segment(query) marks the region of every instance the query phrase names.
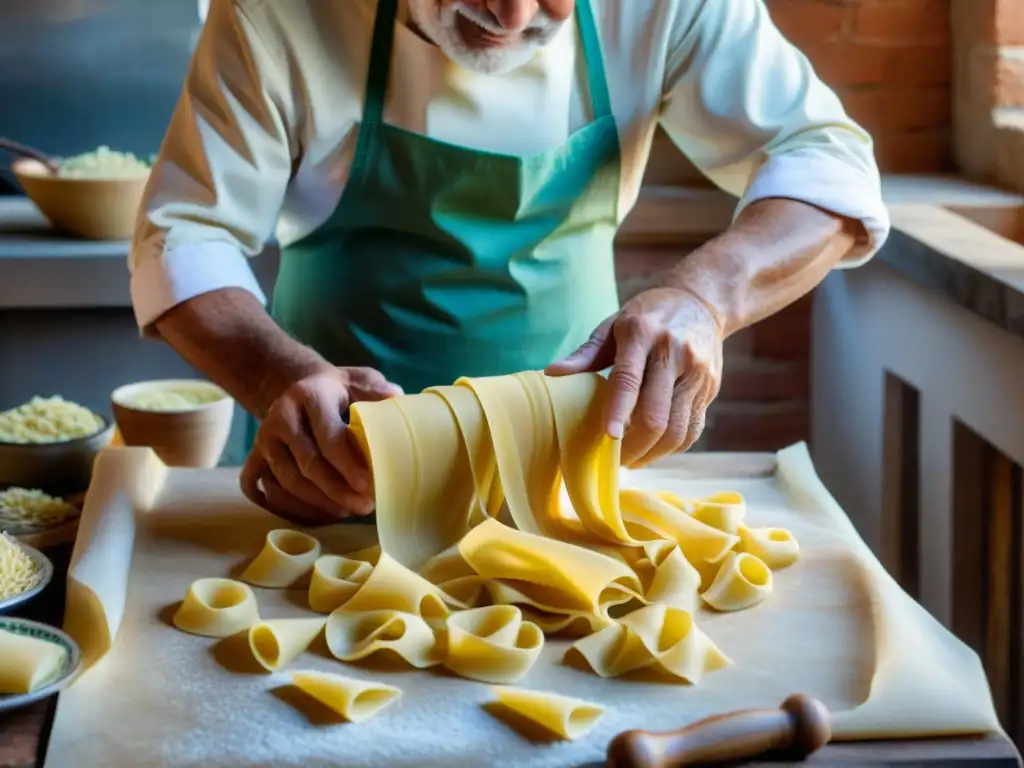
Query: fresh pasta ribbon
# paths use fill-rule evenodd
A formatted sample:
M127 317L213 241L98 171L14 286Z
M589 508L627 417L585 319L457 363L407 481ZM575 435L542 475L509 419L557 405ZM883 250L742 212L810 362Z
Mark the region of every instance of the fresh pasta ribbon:
M255 660L268 671L276 671L286 666L307 649L324 628L327 619L319 618L299 618L262 621L250 627L248 635L249 646Z
M437 586L446 594L468 608L480 607L490 600L490 589L491 581L480 576L466 563L459 550L457 544L435 556L423 566L419 574Z
M373 566L368 562L335 555L323 555L314 564L309 589L309 606L313 611L326 614L341 606L353 597L366 581L373 570Z
M249 628L259 621L257 602L251 587L238 581L222 578L203 578L195 581L190 585L182 602L173 615L173 623L179 630L192 634L217 638L228 637Z
M751 607L765 600L772 591L773 583L772 572L764 562L751 554L733 552L725 559L710 587L701 595L704 602L718 611L736 611Z
M405 567L386 553L381 553L378 561L365 581L342 607L348 612L374 611L387 610L419 616L429 622L442 622L450 613L449 604L458 608L464 607L453 598L418 574Z
M380 547L408 568L416 570L433 556L457 542L468 529L475 488L465 444L451 410L443 399L433 391L380 401L380 408L352 410L350 430L368 457L375 480L379 475L400 476L404 481L399 485L375 481L375 494L379 507L401 510L401 525L379 528ZM416 434L431 434L430 441L416 440ZM377 444L383 434L390 436L386 446Z
M492 689L498 702L512 711L540 725L550 732L567 740L576 740L590 731L604 713L604 708L599 705L582 700L545 692L524 690L519 688L499 687Z
M739 535L739 529L746 515L746 502L742 495L736 492L721 492L696 501L691 515L694 519L711 527L732 535Z
M599 539L614 544L637 544L626 528L619 506L619 474L621 441L611 439L603 426L608 403L608 389L600 375L565 377L541 377L551 400L560 456L560 465L567 492L576 514L584 528Z
M561 516L559 493L561 474L559 451L550 398L542 376L537 372L529 371L515 375L458 380L455 385L472 389L486 418L492 441L498 473L512 519L521 532L555 539L586 540L590 538L579 520ZM513 422L512 413L525 420L525 425Z
M343 608L333 612L327 619L325 633L328 648L332 655L344 662L357 661L377 653L386 652L399 656L411 666L422 669L435 666L441 662L434 631L423 618L415 614L386 609L350 612Z
M511 684L519 681L528 673L540 655L544 642L543 631L535 624L523 620L521 611L513 606L490 606L456 613L447 619L445 666L460 676L487 683Z
M763 561L771 570L779 570L790 566L798 559L800 551L799 544L789 531L781 528L749 528L742 525L739 530L740 540L738 550L752 555Z
M557 605L559 600L568 608L598 613L601 605L609 602L609 594L640 596L642 588L636 575L625 563L586 548L513 529L494 520L487 520L468 533L459 544L459 550L466 561L478 574L486 578L510 581L513 587L524 583L532 591L541 591L551 596L551 604Z
M262 550L241 574L240 579L245 582L257 586L268 588L288 588L295 585L312 571L315 562L320 555L321 547L318 540L306 533L289 529L277 529L269 532Z
M371 566L375 566L379 560L381 553L381 546L377 544L359 550L348 552L343 555L346 559L360 561L369 563Z
M497 462L490 432L482 408L474 393L468 388L461 386L442 386L429 389L425 391L436 394L445 401L458 425L459 432L465 445L476 494L476 505L470 517L470 526L474 527L488 517L497 518L504 503L504 493L497 470Z
M634 593L616 588L608 588L601 592L599 605L595 608L580 608L563 592L540 585L517 581L514 587L506 581L489 581L487 587L493 605L513 605L519 607L524 617L539 626L546 635L560 635L581 636L601 629L612 624L610 610L635 599Z
M326 706L347 720L354 723L362 722L376 715L399 699L402 694L400 689L386 684L347 677L336 674L314 671L293 672L290 679L297 688Z
M697 520L655 494L635 489L625 489L620 492L620 501L623 517L634 537L643 541L669 540L677 543L688 560L695 564L702 561L715 562L732 549L739 540L737 536L719 530Z
M690 612L661 605L650 605L622 617L618 626L610 627L575 643L573 649L584 657L593 670L602 677L615 677L652 666L682 681L695 684L706 674L727 666L732 663L696 625Z
M634 568L644 585L644 598L647 603L660 604L670 607L682 609L692 613L696 611L700 604L700 590L702 578L697 568L687 560L678 544L668 541L646 543L643 548L646 557L638 561Z

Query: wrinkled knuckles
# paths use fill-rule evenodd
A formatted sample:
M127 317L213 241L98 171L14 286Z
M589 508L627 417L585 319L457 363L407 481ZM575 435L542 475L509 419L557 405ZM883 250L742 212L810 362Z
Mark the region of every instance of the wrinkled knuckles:
M628 369L615 369L611 377L613 383L623 390L633 393L639 393L642 382L642 374Z
M668 417L658 413L644 412L639 415L636 426L639 426L641 432L648 435L660 436L665 433L670 424Z
M670 444L673 448L684 443L690 430L690 423L685 419L672 419L665 430L664 438L665 442Z
M624 334L628 338L637 338L648 339L653 338L658 330L659 324L645 315L639 314L630 314L621 316L616 324L616 329L620 334Z

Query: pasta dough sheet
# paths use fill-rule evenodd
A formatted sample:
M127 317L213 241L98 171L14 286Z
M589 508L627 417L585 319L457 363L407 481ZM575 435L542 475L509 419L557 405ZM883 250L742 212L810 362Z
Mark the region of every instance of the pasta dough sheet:
M601 764L610 738L627 728L672 729L709 715L755 706L774 707L795 691L817 694L832 711L837 739L880 738L999 730L979 658L932 619L888 577L814 473L806 448L799 444L778 454L775 474L741 477L713 469L732 466L725 456L678 456L645 470L622 472L622 486L674 492L690 499L722 491L740 491L748 501L747 526L785 527L800 543L800 560L774 574L775 590L765 602L751 610L721 614L700 608L696 623L734 663L691 686L630 679L605 679L561 660L571 640L548 639L537 662L517 685L589 701L607 709L592 731L575 742L533 743L483 709L494 698L490 685L431 671L343 665L315 645L288 668L325 671L396 686L404 692L400 700L360 725L314 725L286 694L289 674L254 670L244 635L218 642L172 630L169 616L193 579L237 574L281 521L247 504L238 489L236 470L165 469L147 448L110 448L99 457L69 578L68 626L84 644L90 668L61 696L46 763L53 768L78 765L145 766L446 766L512 765L539 768ZM305 590L256 589L261 620L309 616ZM373 544L373 528L349 525L313 530L326 552L343 553ZM753 459L737 454L737 467L749 466Z

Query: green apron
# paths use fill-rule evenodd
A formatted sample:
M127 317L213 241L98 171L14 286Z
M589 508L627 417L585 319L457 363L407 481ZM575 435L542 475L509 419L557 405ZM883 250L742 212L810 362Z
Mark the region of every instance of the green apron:
M363 113L349 179L336 209L320 228L283 249L271 313L285 330L338 366L371 366L409 393L454 382L460 376L477 377L540 369L579 346L600 323L618 308L612 245L618 222L620 150L593 12L587 0L577 2L576 16L594 119L553 150L522 156L480 151L445 143L382 122L390 66L398 0L380 0L376 16Z

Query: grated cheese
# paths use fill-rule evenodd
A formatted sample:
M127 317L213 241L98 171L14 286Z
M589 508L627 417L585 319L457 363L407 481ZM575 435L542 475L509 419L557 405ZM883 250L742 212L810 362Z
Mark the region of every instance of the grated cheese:
M16 534L48 529L56 526L78 516L80 512L77 508L61 499L47 494L40 490L12 487L0 492L0 531L8 531Z
M104 422L101 417L84 407L58 396L48 398L34 397L30 402L0 413L0 442L22 444L57 443L93 435L103 430Z
M23 593L35 587L41 581L41 572L35 562L9 537L4 533L0 533L0 601L8 599Z
M151 165L130 153L113 150L107 146L100 146L95 150L64 159L58 169L58 176L66 178L95 179L119 179L145 177L151 170Z
M224 394L218 391L210 389L194 389L190 390L161 390L142 392L129 399L128 405L141 410L161 412L186 411L224 398Z

